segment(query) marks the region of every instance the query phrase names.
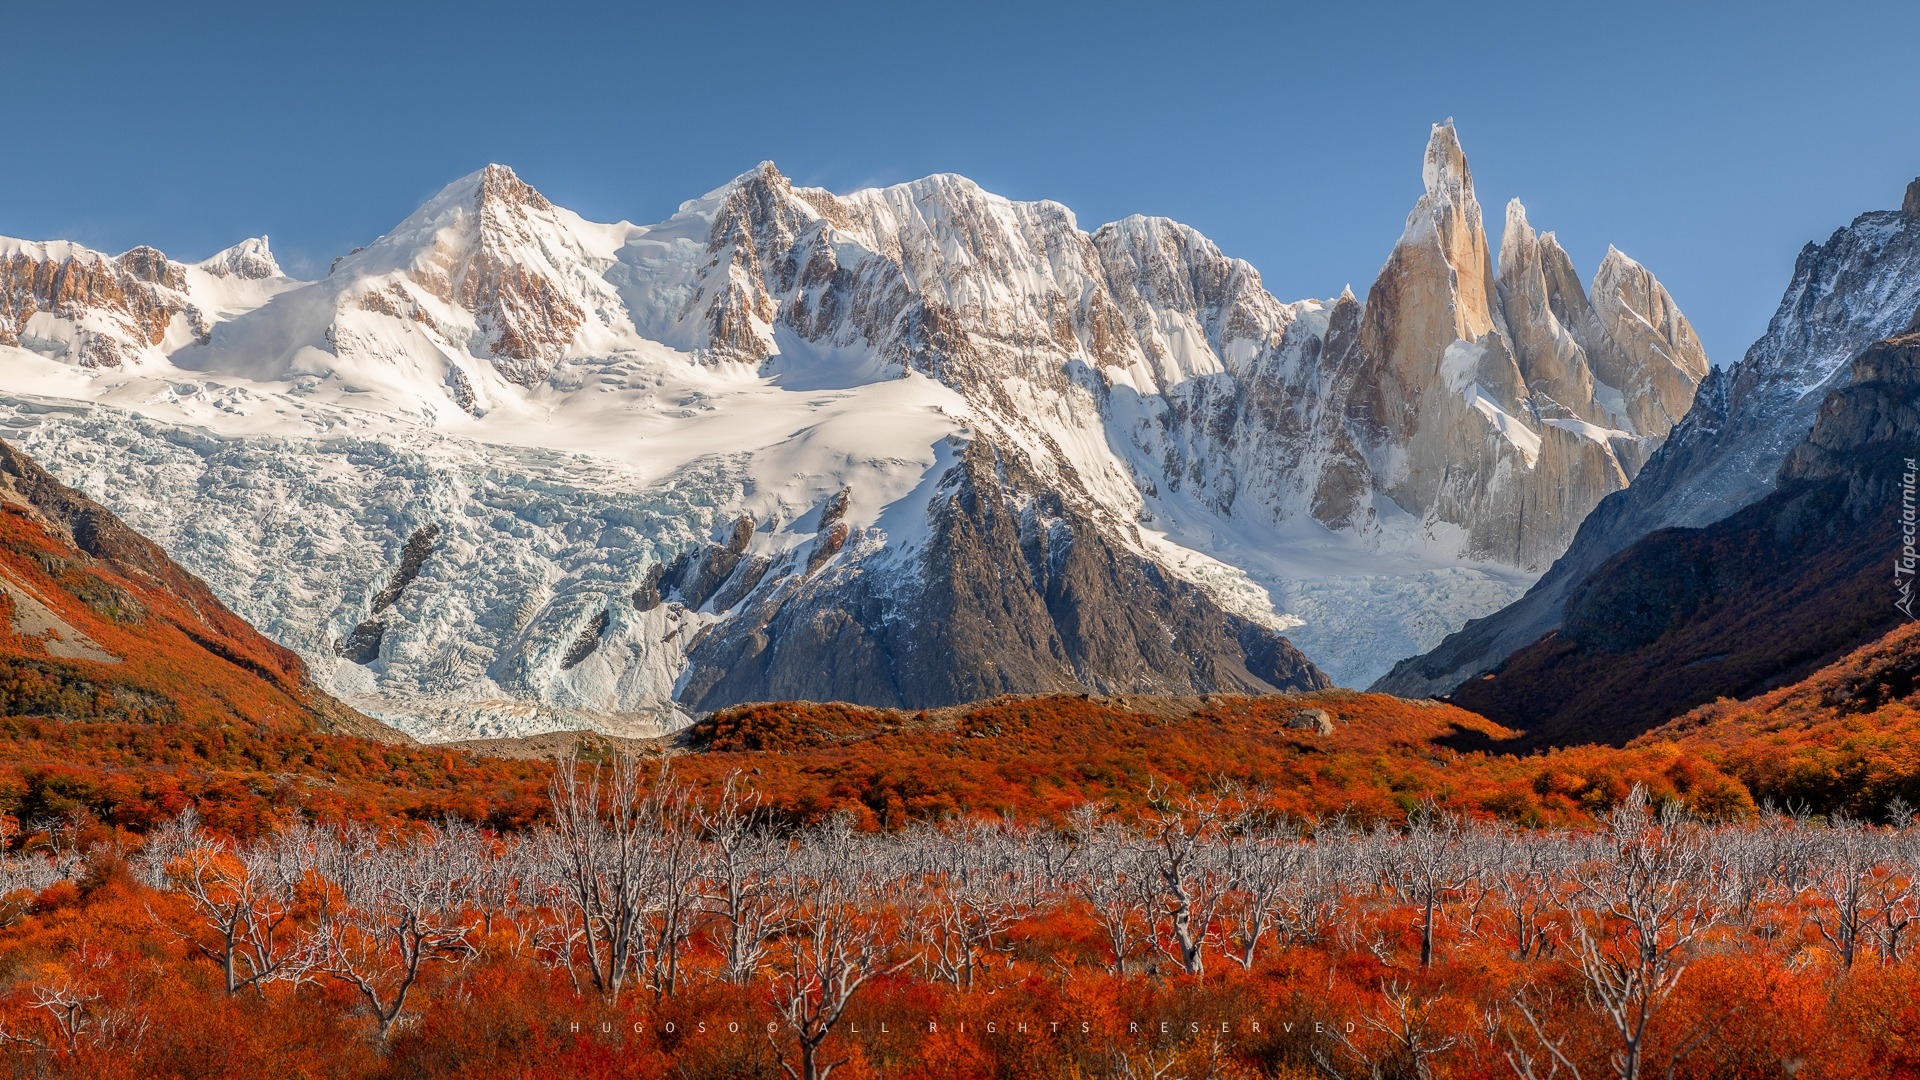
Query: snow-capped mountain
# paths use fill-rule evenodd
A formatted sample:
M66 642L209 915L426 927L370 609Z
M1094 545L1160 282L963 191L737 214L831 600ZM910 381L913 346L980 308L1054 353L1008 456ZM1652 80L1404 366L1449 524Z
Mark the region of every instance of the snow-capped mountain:
M1512 206L1497 277L1464 157L1450 123L1435 127L1414 212L1369 297L1285 303L1266 293L1255 270L1182 224L1139 216L1084 232L1065 206L1008 201L952 174L844 195L795 186L766 163L651 226L592 223L556 206L500 165L462 178L317 282L274 287L210 308L204 327L105 368L42 334L1 355L0 434L20 439L58 474L122 512L359 707L428 735L675 723L685 710L762 697L820 697L916 707L1015 690L1199 691L1321 685L1320 667L1350 686L1512 598L1560 551L1590 506L1629 481L1707 367L1685 320L1651 275L1613 251L1585 292L1562 251ZM76 324L120 309L80 304L64 317Z
M1908 188L1902 210L1865 212L1822 244L1807 244L1796 261L1793 277L1765 333L1736 365L1712 371L1700 385L1691 408L1628 489L1603 501L1583 523L1568 550L1523 598L1490 617L1472 622L1429 653L1402 661L1374 689L1413 696L1443 693L1488 670L1560 625L1569 594L1614 555L1655 530L1672 526L1699 527L1720 520L1769 494L1786 454L1809 433L1823 400L1851 378L1850 361L1870 345L1908 329L1920 312L1920 180Z
M152 247L137 247L116 257L63 241L39 243L0 238L0 345L19 346L87 368L164 364L166 355L192 343L205 344L215 323L252 309L293 285L273 259L265 237L246 240L197 264L177 264Z

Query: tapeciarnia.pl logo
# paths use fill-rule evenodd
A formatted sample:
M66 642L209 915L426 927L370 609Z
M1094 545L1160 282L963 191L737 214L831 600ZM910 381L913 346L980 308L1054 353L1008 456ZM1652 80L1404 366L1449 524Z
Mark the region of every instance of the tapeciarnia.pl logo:
M1902 509L1900 518L1901 540L1900 554L1895 563L1894 578L1897 594L1895 607L1910 619L1915 619L1913 608L1914 597L1913 590L1916 565L1920 563L1920 554L1916 553L1917 518L1915 492L1917 475L1920 471L1915 459L1904 459L1905 470L1902 476Z

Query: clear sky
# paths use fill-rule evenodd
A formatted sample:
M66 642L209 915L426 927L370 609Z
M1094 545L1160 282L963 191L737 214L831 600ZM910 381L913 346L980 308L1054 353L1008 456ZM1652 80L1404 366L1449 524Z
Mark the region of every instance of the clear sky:
M552 199L596 220L651 221L767 158L797 181L840 191L952 170L1010 197L1058 199L1087 227L1137 212L1185 220L1254 265L1282 300L1367 288L1418 194L1420 157L1430 123L1454 115L1496 243L1505 199L1521 196L1537 229L1555 230L1585 276L1612 242L1664 280L1720 364L1734 360L1765 326L1800 248L1868 209L1894 207L1920 167L1920 83L1910 57L1920 5L1887 3L1168 4L1019 2L711 4L566 3L356 4L6 3L0 3L8 63L8 137L0 155L0 234L68 238L115 251L148 242L179 258L199 258L245 236L269 233L285 266L311 274L390 227L443 184L492 160L507 163Z

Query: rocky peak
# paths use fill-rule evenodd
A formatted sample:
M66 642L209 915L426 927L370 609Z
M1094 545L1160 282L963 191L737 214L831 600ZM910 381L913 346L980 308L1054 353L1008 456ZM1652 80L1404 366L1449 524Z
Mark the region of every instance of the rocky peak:
M484 216L490 213L509 213L520 210L548 211L553 207L540 193L520 179L508 166L497 164L489 164L479 171L476 187L475 210Z
M1471 175L1465 154L1458 139L1453 119L1449 117L1441 123L1433 125L1423 161L1423 182L1428 196L1437 199L1444 198L1464 202L1473 200Z
M161 285L177 291L184 291L187 286L184 268L168 259L163 253L149 246L138 246L120 255L116 262L137 280L150 284Z
M1905 193L1902 206L1902 215L1907 218L1920 217L1920 178L1915 178L1908 186Z
M704 344L712 359L758 364L773 354L773 327L779 316L783 295L799 287L814 291L834 276L839 263L824 244L802 253L801 238L823 220L845 222L847 217L836 199L825 191L797 191L771 161L764 161L723 188L707 239L705 264L681 314L682 320L696 322L703 332ZM806 324L809 312L789 310L789 323ZM812 338L832 329L816 325L802 335Z
M1592 296L1585 295L1569 261L1550 234L1536 234L1518 200L1509 203L1497 278L1464 153L1451 122L1434 126L1423 166L1424 187L1403 234L1367 296L1360 345L1365 382L1377 387L1375 434L1366 450L1387 495L1416 516L1466 529L1468 555L1536 570L1552 563L1592 506L1625 483L1683 410L1707 364L1690 327L1652 276L1615 251L1603 264Z
M178 316L191 340L203 340L209 328L200 312L184 293L187 285L184 269L151 247L138 247L116 258L68 242L36 243L0 239L0 344L21 346L23 329L36 314L49 314L56 323L52 333L43 333L34 344L35 350L89 368L116 367L154 355L167 340Z
M1591 306L1609 347L1597 347L1592 351L1596 378L1621 393L1634 433L1662 437L1689 409L1697 386L1711 366L1697 335L1666 289L1649 271L1610 245L1592 283Z
M504 378L530 387L543 381L573 345L592 312L605 325L618 325L625 316L602 272L611 261L611 242L595 234L599 228L556 206L503 165L490 165L448 185L388 234L335 266L333 291L346 301L342 308L407 320L441 341L440 352L473 354L492 363ZM338 327L329 336L333 349L351 348L364 336Z
M1576 306L1570 312L1566 290L1570 266L1550 233L1540 237L1531 227L1520 199L1508 202L1499 260L1498 293L1502 314L1513 339L1515 358L1537 410L1551 410L1555 405L1582 419L1612 426L1594 407L1594 383L1587 355L1574 329L1562 321L1566 315L1587 315L1585 298L1579 294L1577 278L1571 282Z
M1798 481L1817 481L1841 475L1852 479L1847 506L1861 516L1877 513L1899 500L1899 494L1886 489L1902 470L1885 466L1912 456L1920 442L1920 333L1909 333L1872 344L1850 363L1850 383L1825 397L1806 440L1794 447L1782 463L1776 487L1784 487ZM1862 467L1871 463L1882 467L1877 469Z
M218 253L199 264L201 269L214 277L256 281L285 276L270 250L268 237L263 236L244 240Z
M1433 127L1423 162L1424 193L1415 205L1395 253L1414 273L1421 264L1436 259L1450 272L1451 310L1454 339L1473 341L1492 330L1493 264L1467 160L1450 119Z

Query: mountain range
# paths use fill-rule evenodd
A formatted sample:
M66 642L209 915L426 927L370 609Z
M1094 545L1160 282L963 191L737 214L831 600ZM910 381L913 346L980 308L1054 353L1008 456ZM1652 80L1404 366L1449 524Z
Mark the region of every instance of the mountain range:
M1357 686L1512 600L1594 527L1589 515L1674 472L1704 426L1696 384L1736 402L1754 395L1712 368L1679 307L1649 272L1612 248L1585 287L1561 247L1510 202L1496 258L1452 122L1434 126L1406 227L1366 296L1284 302L1264 291L1258 273L1183 224L1138 216L1087 231L1058 203L1006 201L952 174L842 195L796 186L765 163L650 226L592 223L552 203L501 165L463 177L314 283L283 275L262 237L190 265L142 247L116 257L65 243L0 242L0 432L149 535L237 611L306 661L317 683L367 713L429 738L516 734L567 726L646 734L733 702L802 697L921 709L1012 692L1209 693Z

